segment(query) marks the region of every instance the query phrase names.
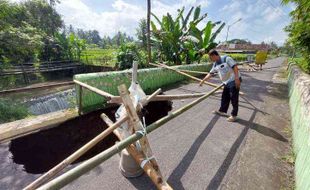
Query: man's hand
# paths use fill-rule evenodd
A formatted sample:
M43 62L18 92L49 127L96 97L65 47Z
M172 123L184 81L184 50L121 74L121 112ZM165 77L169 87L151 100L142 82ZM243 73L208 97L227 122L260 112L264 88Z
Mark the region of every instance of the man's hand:
M235 80L235 84L237 89L240 89L240 85L241 83L239 78L236 78Z
M203 82L207 80L210 78L211 78L212 75L209 73L209 75L208 73L204 79L203 77L203 79L199 84L199 86L201 86L205 83Z

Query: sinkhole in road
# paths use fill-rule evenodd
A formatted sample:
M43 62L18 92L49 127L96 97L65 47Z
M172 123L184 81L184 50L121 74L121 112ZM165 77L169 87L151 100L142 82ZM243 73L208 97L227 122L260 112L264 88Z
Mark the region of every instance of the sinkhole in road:
M114 115L118 107L113 107L92 112L67 121L59 124L57 127L52 128L22 137L11 141L9 149L12 154L13 163L24 165L24 169L27 173L38 174L46 172L66 158L107 128L107 126L100 117L101 113L105 113L112 121L116 121ZM151 124L162 117L166 116L172 108L172 101L159 101L157 102L150 102L145 108L144 113L147 125ZM110 147L113 146L118 139L114 134L112 133L73 163L75 164L88 159L96 155Z

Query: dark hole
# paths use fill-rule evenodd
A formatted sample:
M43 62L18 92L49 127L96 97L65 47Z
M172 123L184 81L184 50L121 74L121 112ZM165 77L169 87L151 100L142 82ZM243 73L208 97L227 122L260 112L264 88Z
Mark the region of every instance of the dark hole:
M100 118L101 113L105 113L107 115L114 121L115 119L114 114L118 108L116 107L106 109L93 112L65 122L56 127L13 140L10 144L10 150L13 156L13 161L18 164L24 165L25 171L29 173L38 174L46 172L66 158L100 133L107 128L106 124ZM167 115L172 108L172 103L168 101L161 101L159 102L151 102L146 106L144 111L147 125L152 123L162 117ZM113 146L118 139L114 134L111 134L91 149L76 161L73 163L77 163L88 159L110 147Z

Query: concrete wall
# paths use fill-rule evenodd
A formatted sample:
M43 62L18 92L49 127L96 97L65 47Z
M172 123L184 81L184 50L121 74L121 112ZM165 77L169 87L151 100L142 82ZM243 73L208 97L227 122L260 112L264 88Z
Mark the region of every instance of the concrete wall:
M121 84L125 84L129 87L131 80L131 70L125 70L123 71L106 72L83 74L75 75L74 79L88 84L97 88L105 91L110 93L114 95L118 95L117 86ZM188 77L178 74L177 72L166 69L160 68L152 68L148 69L138 69L138 80L141 86L146 93L149 94L160 88L171 85L183 80L188 79ZM87 90L83 90L82 97L82 107L81 111L84 113L90 112L104 107L106 106L106 99L94 93ZM174 68L179 69L201 71L210 71L211 65L209 64L192 64L188 65L174 66ZM77 105L79 105L79 88L76 88L77 100Z
M302 72L299 67L294 65L290 67L289 79L288 83L289 85L289 102L291 114L292 122L291 121L293 132L293 148L296 156L295 165L295 170L296 190L306 190L310 189L310 76Z

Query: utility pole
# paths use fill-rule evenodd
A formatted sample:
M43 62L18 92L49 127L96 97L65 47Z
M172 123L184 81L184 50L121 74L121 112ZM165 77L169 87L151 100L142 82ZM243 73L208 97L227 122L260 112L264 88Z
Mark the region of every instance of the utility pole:
M151 49L150 34L150 23L151 7L151 0L147 0L147 43L148 59L148 64L151 63Z
M233 23L229 25L228 25L227 29L226 40L225 39L226 45L226 49L228 49L228 36L230 27L239 22L243 19L241 18L238 19L238 20Z

